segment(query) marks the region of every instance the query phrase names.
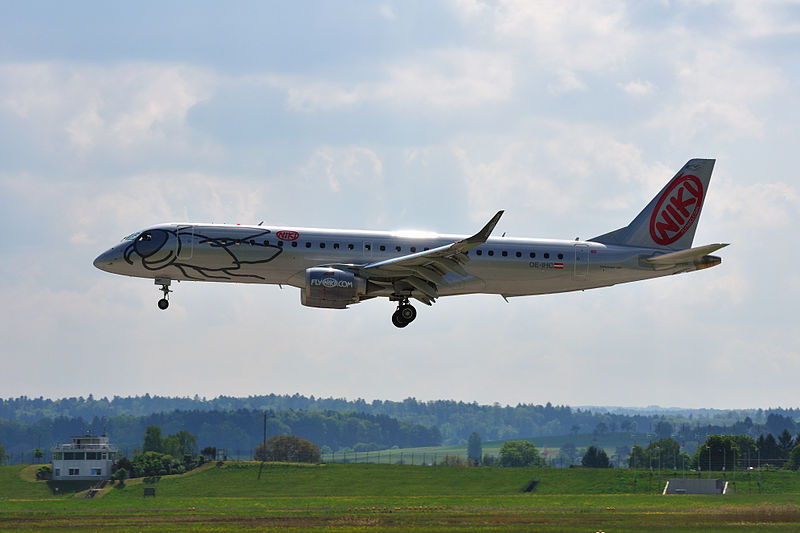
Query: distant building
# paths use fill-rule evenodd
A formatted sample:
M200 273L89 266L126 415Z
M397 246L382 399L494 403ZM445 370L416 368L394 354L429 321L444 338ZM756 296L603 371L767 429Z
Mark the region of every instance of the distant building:
M97 436L87 435L72 437L71 444L62 444L52 448L52 479L57 480L100 480L110 478L112 466L114 465L118 449L109 443L107 436Z

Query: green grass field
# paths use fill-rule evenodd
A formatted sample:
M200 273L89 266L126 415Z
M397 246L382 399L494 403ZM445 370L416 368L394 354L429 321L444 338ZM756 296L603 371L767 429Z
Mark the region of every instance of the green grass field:
M0 467L0 531L26 531L44 528L62 531L113 529L125 531L256 531L287 528L302 531L616 531L741 531L745 530L800 531L800 475L787 472L763 472L759 494L756 476L737 478L737 493L729 496L661 496L657 475L641 472L635 474L628 470L464 468L366 464L289 465L227 462L223 467L208 465L201 470L180 476L167 476L151 486L137 480L129 480L125 488L107 488L95 499L83 499L68 491L77 487L29 480L36 467ZM540 481L534 492L522 492L532 478ZM156 487L156 497L142 497L144 486Z

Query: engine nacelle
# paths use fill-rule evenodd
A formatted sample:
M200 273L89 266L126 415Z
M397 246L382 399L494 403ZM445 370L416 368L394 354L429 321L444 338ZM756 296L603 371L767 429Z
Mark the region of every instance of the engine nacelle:
M301 301L302 305L313 307L344 309L349 304L357 303L362 295L366 294L366 280L356 276L351 272L334 268L318 267L306 269L306 283L301 295Z

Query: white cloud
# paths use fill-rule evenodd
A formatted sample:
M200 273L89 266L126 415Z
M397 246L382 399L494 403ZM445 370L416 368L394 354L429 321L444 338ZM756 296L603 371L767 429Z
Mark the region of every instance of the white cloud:
M677 169L671 169L664 165L646 163L640 150L634 145L616 140L606 131L571 124L567 125L549 123L538 136L528 139L496 139L494 157L483 161L478 160L474 150L456 145L452 148L461 166L472 209L484 219L500 207L522 213L533 213L540 224L549 215L565 217L573 223L582 221L587 215L597 217L602 209L613 213L637 211L661 188Z
M581 81L574 72L566 70L559 70L556 74L557 80L548 84L548 90L554 94L558 94L575 91L583 91L587 90L586 84Z
M800 211L800 191L794 186L779 182L775 183L762 182L745 185L735 185L724 183L714 193L714 211L717 217L730 221L735 221L736 226L742 229L746 229L750 232L760 232L766 230L779 230L789 227L793 227L797 220L797 216Z
M381 16L387 20L396 20L397 16L394 9L391 5L386 4L382 4L379 8L379 12Z
M652 128L669 130L674 138L690 139L702 132L713 131L714 136L725 139L734 139L742 137L762 137L764 133L764 120L754 109L755 104L782 91L786 85L780 70L764 64L729 45L708 43L698 49L693 46L689 48L688 58L680 57L673 59L676 74L674 91L665 99L664 109L654 116L649 123Z
M501 54L465 49L448 49L429 52L382 67L378 80L347 83L325 80L278 76L272 78L274 84L287 90L290 109L301 111L323 111L346 108L364 104L379 104L387 107L419 105L438 110L451 111L504 101L510 97L514 85L512 66L508 58Z
M521 47L523 53L533 54L537 62L554 68L572 71L589 71L593 72L617 68L625 63L630 53L637 46L638 36L630 25L625 3L617 1L602 1L594 2L564 1L530 2L526 0L500 0L496 2L457 2L453 4L458 13L468 21L480 25L491 24L494 32L498 39L515 47Z
M624 92L633 96L643 96L651 94L655 91L656 87L653 83L649 81L634 80L624 84L620 83L618 85Z
M779 36L800 34L800 22L795 15L798 2L794 0L779 0L756 2L745 0L735 0L731 2L719 2L727 8L733 3L733 14L740 21L739 31L751 38L763 38Z
M305 176L322 175L327 177L330 190L335 193L341 192L343 183L346 188L345 193L352 193L354 187L358 189L371 186L380 187L383 179L383 165L376 152L364 147L355 146L341 149L329 147L321 147L315 152L307 166L300 171Z
M65 143L81 154L98 150L127 151L136 146L166 145L174 149L187 150L191 140L184 123L187 111L212 93L215 79L207 70L187 67L139 63L132 63L106 68L75 64L6 64L0 65L0 107L24 120L42 134L51 148L56 151ZM196 143L192 149L199 151Z

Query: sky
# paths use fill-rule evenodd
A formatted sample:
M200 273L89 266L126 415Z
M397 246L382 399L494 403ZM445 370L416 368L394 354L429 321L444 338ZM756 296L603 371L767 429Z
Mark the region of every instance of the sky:
M735 408L798 407L800 259L795 228L800 224L800 184L796 173L800 114L800 3L776 1L423 1L259 2L4 2L0 28L0 223L0 396L224 395L293 394L371 399L450 399L477 402ZM175 286L167 312L155 307L160 294L151 280L115 276L92 267L92 260L127 234L161 222L182 221L392 230L404 228L471 235L499 209L506 211L494 233L517 237L590 238L626 225L688 159L697 157L718 159L693 245L726 242L722 265L704 271L584 292L510 299L485 294L442 298L403 330L389 322L395 304L374 299L341 311L302 307L298 288L189 282Z

